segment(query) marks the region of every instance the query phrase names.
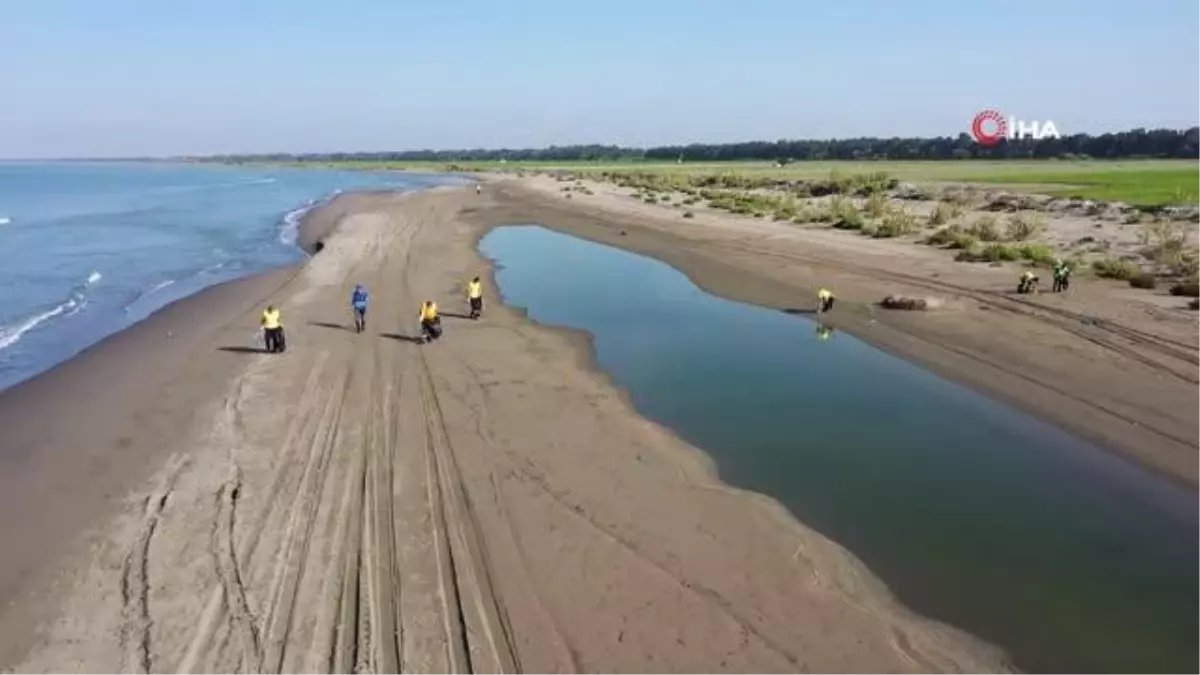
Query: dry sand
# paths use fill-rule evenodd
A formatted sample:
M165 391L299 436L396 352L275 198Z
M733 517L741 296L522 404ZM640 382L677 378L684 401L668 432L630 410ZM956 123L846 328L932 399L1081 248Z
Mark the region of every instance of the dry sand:
M1195 484L1195 365L1180 367L1170 343L1116 322L1079 323L1086 306L1049 307L930 275L924 259L906 257L903 274L889 255L727 223L681 226L604 196L567 202L536 180L490 183L480 198L471 188L341 197L305 222L305 242L325 245L304 267L220 287L181 302L50 373L0 395L6 554L0 560L0 668L22 671L88 672L334 671L994 671L1008 668L999 652L952 628L911 615L845 550L790 518L774 501L720 485L703 454L634 413L625 397L591 366L586 335L542 327L498 303L489 283L483 321L456 320L463 279L489 271L474 246L496 222L534 222L659 256L722 294L779 306L807 306L815 279L834 285L843 301L834 324L996 393L1015 397L1132 453ZM958 310L870 316L866 302L931 287L955 293ZM282 307L290 350L284 355L253 354L258 308L268 300ZM416 307L430 296L446 309L447 334L435 345L415 345ZM367 333L355 335L345 304L355 281L374 292ZM1085 290L1062 303L1090 301Z

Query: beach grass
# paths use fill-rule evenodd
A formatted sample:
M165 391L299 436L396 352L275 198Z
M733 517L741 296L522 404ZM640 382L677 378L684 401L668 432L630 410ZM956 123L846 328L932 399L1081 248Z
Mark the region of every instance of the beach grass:
M510 162L488 161L444 162L306 162L299 165L362 170L412 170L474 172L512 171L562 171L584 176L605 173L647 173L684 176L738 174L753 178L773 178L795 180L819 180L835 175L885 174L899 180L914 183L972 183L1010 190L1084 199L1119 201L1141 206L1190 205L1200 203L1200 173L1194 160L976 160L940 161L808 161L779 166L770 162L711 162L689 163L628 161L624 162Z

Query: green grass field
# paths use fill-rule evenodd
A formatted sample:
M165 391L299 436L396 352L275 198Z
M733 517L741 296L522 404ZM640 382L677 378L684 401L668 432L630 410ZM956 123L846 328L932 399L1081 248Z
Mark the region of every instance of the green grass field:
M1123 202L1147 206L1174 204L1194 205L1200 202L1200 164L1187 160L1058 161L1054 160L1024 161L1017 160L981 161L890 161L829 161L799 162L781 168L767 162L690 163L510 162L455 162L454 166L466 171L568 171L580 174L608 172L645 172L683 174L743 173L759 176L774 176L791 179L815 179L827 177L832 173L849 174L884 172L900 180L917 183L982 183L1050 195ZM445 170L447 163L336 162L320 165L365 170L413 169Z

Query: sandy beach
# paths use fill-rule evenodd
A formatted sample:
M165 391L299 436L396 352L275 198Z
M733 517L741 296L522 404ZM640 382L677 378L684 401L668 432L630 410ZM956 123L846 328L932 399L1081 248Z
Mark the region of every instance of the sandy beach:
M830 323L899 356L1024 408L1194 488L1197 483L1196 316L1125 298L1111 286L1082 284L1067 297L1014 298L1011 271L959 266L924 250L770 223L707 216L687 225L602 189L565 200L552 178L489 179L484 188L443 188L408 194L345 194L307 217L299 240L314 256L302 266L226 284L176 303L52 371L0 394L0 490L6 554L0 562L0 669L33 672L490 672L666 671L717 672L990 672L1010 669L1004 654L963 632L913 615L846 550L798 522L772 500L721 485L706 455L635 413L626 397L594 367L586 335L538 325L500 302L476 242L496 224L532 223L661 258L713 293L780 309L808 308L817 285L834 287L842 304ZM289 349L284 355L257 354L258 311L269 301L282 308ZM434 346L416 345L418 304L436 298L446 313L447 335ZM356 281L373 289L368 331L356 336L345 303ZM944 299L938 312L890 312L874 306L887 293ZM463 279L485 277L485 318L461 321Z

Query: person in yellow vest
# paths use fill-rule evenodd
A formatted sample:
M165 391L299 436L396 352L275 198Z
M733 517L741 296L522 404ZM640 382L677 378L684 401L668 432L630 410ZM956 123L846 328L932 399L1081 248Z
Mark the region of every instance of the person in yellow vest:
M467 292L470 308L470 319L478 319L481 314L482 308L482 286L480 277L476 276L467 284Z
M419 316L421 325L422 334L425 342L430 342L440 337L442 331L437 306L435 302L431 300L427 300L422 304Z
M1025 294L1036 292L1036 288L1039 280L1036 274L1031 269L1026 269L1019 278L1018 293Z
M269 306L262 312L261 323L264 334L264 342L268 353L279 353L284 351L286 347L284 334L281 319L280 310L273 306Z
M835 301L835 297L833 293L827 289L823 288L820 288L817 293L818 305L818 314L823 314L831 310Z

